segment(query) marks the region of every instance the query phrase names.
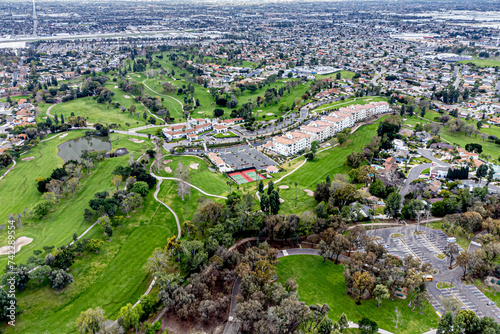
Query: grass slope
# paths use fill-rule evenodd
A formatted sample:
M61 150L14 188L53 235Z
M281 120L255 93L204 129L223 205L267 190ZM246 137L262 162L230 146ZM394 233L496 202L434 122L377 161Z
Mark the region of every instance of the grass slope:
M407 305L407 301L399 299L383 301L379 309L374 299L362 301L360 305L356 305L355 300L348 296L343 274L343 266L323 261L321 257L308 255L298 255L281 258L278 267L279 282L283 283L290 278L296 278L300 299L308 304L318 304L327 303L331 309L328 315L333 321L337 321L341 314L345 313L350 321L357 322L364 316L377 322L380 328L399 333L421 333L427 331L431 327L436 328L438 321L438 317L430 305L423 310L423 314L417 311L413 312ZM393 317L396 306L400 309L403 315L397 331L394 327Z
M325 180L328 173L332 178L337 173L345 174L351 169L345 163L347 156L353 152L357 152L361 151L362 147L372 140L378 126L378 122L376 123L362 126L357 131L353 133L349 139L350 143L346 143L341 147L337 146L323 151L317 154L314 160L308 161L299 169L279 182L278 186L286 185L290 188L280 190L280 195L285 201L281 206L280 213L294 213L299 214L307 210L312 210L317 204L313 196L308 196L304 190L307 189L314 191L317 183ZM274 180L278 179L297 166L292 166L288 169L288 164L284 165L288 172L282 172L274 176ZM295 182L298 181L297 194L297 208L294 208L295 202ZM303 161L303 157L297 159L297 164Z

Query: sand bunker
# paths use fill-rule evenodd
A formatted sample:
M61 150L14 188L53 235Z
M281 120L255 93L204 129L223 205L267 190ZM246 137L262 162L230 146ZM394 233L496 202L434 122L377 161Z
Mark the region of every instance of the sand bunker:
M199 163L192 163L190 166L191 169L193 169L197 170L199 166Z
M122 96L126 99L129 99L131 97L127 95Z
M67 136L68 134L69 133L65 133L61 135L60 138L63 138Z
M272 113L267 113L266 116L274 116L274 114Z
M163 161L164 166L165 165L171 162L173 160L169 159L166 159L168 160Z
M134 142L135 143L143 143L144 141L145 140L140 140L136 138L130 138L129 140Z
M16 254L23 246L30 244L33 240L33 238L30 238L23 236L16 239L15 244L15 250ZM14 249L10 246L4 246L0 248L0 255L6 255L10 253L8 252L13 250Z
M281 198L279 199L280 203L286 202L285 201L285 200Z
M204 111L199 111L198 114L204 114Z
M314 192L308 189L304 189L304 190L307 194L309 196L314 196Z
M116 84L114 87L115 89L119 88Z
M169 167L165 167L164 169L166 173L171 173L172 171L173 170Z
M36 158L33 156L30 157L27 157L22 159L22 161L28 161Z
M285 185L281 185L283 186L279 186L279 189L289 189L289 186Z

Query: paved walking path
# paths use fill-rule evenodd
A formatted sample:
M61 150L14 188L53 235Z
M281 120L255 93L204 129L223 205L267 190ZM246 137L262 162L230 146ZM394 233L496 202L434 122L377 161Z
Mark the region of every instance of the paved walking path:
M158 95L170 98L174 100L180 104L182 109L184 105L182 102L177 99L173 97L168 95L162 94L154 90L148 86L145 82L148 79L146 79L142 81L142 82L146 88L147 88L154 93Z
M185 183L191 187L197 190L203 194L207 196L220 198L223 199L227 199L227 197L213 194L208 193L204 191L198 187L193 185L178 178L172 177L161 177L151 173L151 175L158 179L163 180L168 180L181 181Z
M16 165L16 162L14 158L13 160L13 164L8 170L4 172L0 178L0 180L4 178Z

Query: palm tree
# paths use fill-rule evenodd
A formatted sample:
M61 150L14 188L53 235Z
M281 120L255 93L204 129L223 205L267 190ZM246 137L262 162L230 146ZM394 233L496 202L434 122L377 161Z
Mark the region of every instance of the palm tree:
M297 191L298 181L295 181L295 184L294 182L296 190L295 203L295 209L297 205Z

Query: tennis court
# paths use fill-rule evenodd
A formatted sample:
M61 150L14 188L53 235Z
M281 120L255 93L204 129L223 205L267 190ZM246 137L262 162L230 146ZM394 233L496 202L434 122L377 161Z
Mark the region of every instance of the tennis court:
M228 175L235 183L240 184L244 184L246 183L258 181L265 178L263 176L257 173L255 168L249 168L251 169L237 171L230 173L228 173Z
M231 179L238 184L243 184L248 183L247 179L243 176L241 172L236 172L238 173L232 173L228 174Z
M257 174L255 170L254 171L250 171L244 172L248 177L252 179L252 181L257 181L262 179L262 177L258 174Z

